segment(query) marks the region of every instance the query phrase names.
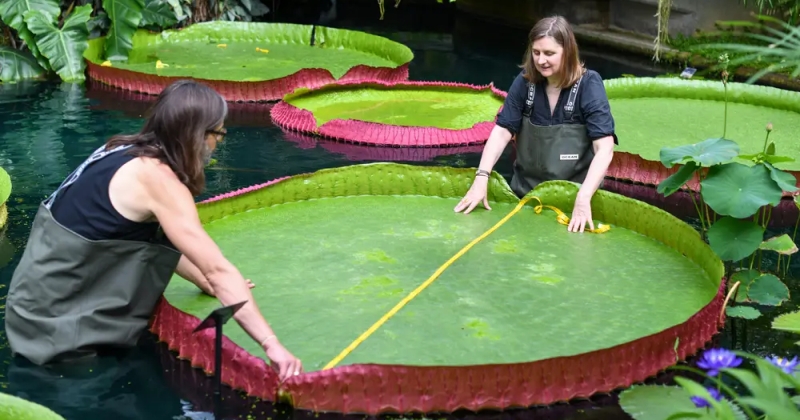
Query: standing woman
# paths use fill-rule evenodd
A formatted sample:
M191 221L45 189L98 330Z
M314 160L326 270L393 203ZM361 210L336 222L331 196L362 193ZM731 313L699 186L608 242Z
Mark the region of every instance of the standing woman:
M521 198L537 185L547 180L567 180L582 184L577 195L568 231L583 232L586 222L594 230L591 212L591 199L603 180L613 156L614 145L619 143L614 132L614 123L602 79L596 71L585 69L580 61L576 40L569 24L563 17L555 16L539 20L529 33L529 42L521 65L523 69L513 82L496 123L485 146L475 179L468 192L455 208L456 212L470 213L481 201L488 210L487 186L490 173L509 141L516 135L517 158L513 165L513 175L510 185L515 194Z
M39 206L24 253L11 281L5 309L5 329L12 352L40 365L94 356L110 349L135 347L174 271L226 305L248 300L234 318L263 349L282 380L302 372L301 362L283 347L261 314L250 290L251 286L225 257L201 225L194 199L205 187L204 168L217 144L225 135L223 124L227 114L227 104L219 94L207 86L191 81L177 81L163 90L139 133L113 137L91 155Z

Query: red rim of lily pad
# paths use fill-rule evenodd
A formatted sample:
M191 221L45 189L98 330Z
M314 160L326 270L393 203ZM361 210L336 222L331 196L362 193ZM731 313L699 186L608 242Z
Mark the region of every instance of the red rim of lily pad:
M320 147L332 153L343 155L348 161L394 161L417 162L430 161L436 158L458 154L475 153L481 153L483 149L483 144L462 146L444 147L378 147L334 141L291 131L283 130L285 138L295 144L298 148L305 149Z
M390 364L355 364L338 366L330 369L305 373L280 383L276 374L264 359L254 356L227 338L223 338L223 361L222 382L236 390L267 401L286 401L300 410L370 414L419 412L424 413L452 413L463 409L473 411L530 407L536 405L547 405L614 391L651 378L678 362L688 358L704 347L724 324L724 304L727 280L722 278L715 295L704 307L683 322L659 332L617 346L571 356L556 357L532 362L459 366L417 366ZM214 368L214 332L210 329L193 333L200 319L178 309L162 298L151 319L150 330L179 357L210 374ZM292 177L284 177L267 183L237 190L208 199L205 203L237 196L285 181Z
M327 122L318 127L312 112L292 105L282 100L272 108L271 113L274 123L285 130L299 132L348 143L376 146L403 147L442 147L465 146L485 143L495 124L496 117L490 120L475 123L472 127L465 129L449 129L433 127L392 125L356 120L334 119ZM446 87L479 91L488 90L503 99L507 96L507 92L497 89L492 83L482 86L463 83L430 81L385 81L376 79L367 81L342 81L326 85L330 87L422 87ZM498 109L502 109L502 104Z

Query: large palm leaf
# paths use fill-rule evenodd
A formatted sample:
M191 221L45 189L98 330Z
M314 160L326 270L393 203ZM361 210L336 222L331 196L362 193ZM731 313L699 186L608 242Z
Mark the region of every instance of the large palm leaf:
M795 27L783 21L769 16L759 15L757 22L727 22L730 26L750 27L757 30L743 33L744 37L758 41L752 44L740 43L713 43L698 45L691 49L712 49L726 51L732 53L738 53L736 57L730 60L726 65L733 66L755 62L760 62L767 65L749 77L746 83L752 83L769 73L794 68L791 74L792 79L800 75L800 26Z

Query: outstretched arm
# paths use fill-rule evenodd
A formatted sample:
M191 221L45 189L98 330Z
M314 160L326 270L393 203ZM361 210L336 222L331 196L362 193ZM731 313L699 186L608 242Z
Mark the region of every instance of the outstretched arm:
M182 255L176 270L178 275L194 284L205 293L211 296L215 296L213 288L208 280L196 266L184 255ZM252 289L255 286L250 279L246 279L247 286Z
M614 146L615 146L613 136L607 136L596 140L593 143L594 156L591 163L585 179L581 186L577 195L576 200L584 200L589 202L597 190L604 179L610 164L613 158Z
M245 280L240 273L223 255L219 248L202 227L194 200L189 191L166 165L151 163L152 167L139 172L139 178L147 193L147 207L159 221L170 240L198 270L207 281L217 298L226 306L247 301L233 317L237 322L265 351L283 380L302 371L302 364L284 348L261 313Z

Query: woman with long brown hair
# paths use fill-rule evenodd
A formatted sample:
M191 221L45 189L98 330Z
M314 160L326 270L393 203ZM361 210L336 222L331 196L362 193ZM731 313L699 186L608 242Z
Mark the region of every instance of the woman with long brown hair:
M531 30L520 73L513 82L486 145L472 186L454 210L458 212L470 213L480 202L488 210L487 186L489 175L509 141L515 137L517 156L510 185L515 194L521 198L541 182L552 180L569 180L580 184L568 229L572 232L583 232L586 222L594 230L591 212L591 198L602 183L613 156L614 145L618 143L609 104L601 76L595 71L586 69L580 61L577 43L570 25L563 17L553 16L538 21Z
M40 365L96 355L108 348L133 347L144 330L157 302L175 272L226 305L248 301L233 317L253 339L261 345L282 380L302 372L301 362L284 348L260 312L250 290L252 286L226 258L202 227L194 200L205 188L204 168L217 144L226 135L223 126L227 113L227 103L215 90L193 81L178 81L167 87L159 96L139 133L115 136L97 150L69 176L54 193L40 204L23 256L12 278L6 304L5 320L6 332L12 352Z

